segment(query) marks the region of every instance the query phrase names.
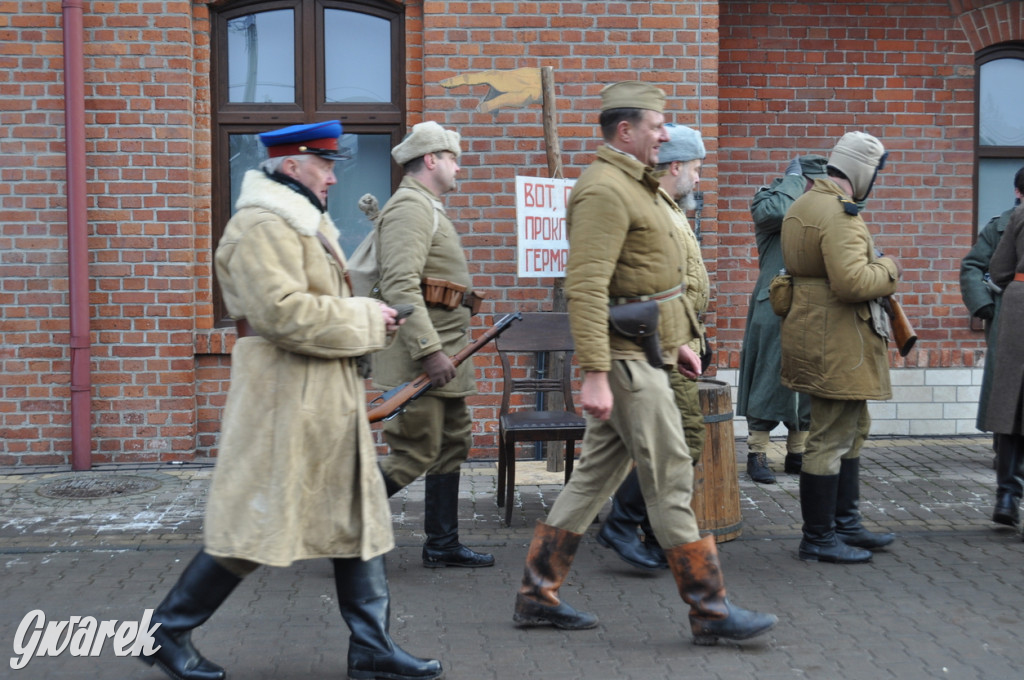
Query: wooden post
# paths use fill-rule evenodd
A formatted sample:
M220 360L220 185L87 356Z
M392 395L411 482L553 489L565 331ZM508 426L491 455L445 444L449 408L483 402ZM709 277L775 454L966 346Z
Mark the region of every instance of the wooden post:
M556 119L556 106L553 68L545 65L541 72L542 94L542 112L544 135L549 174L550 178L561 178L563 173L560 145ZM564 442L548 442L546 453L546 470L552 472L564 471ZM567 308L562 278L555 278L552 290L552 312L565 312ZM564 369L564 356L560 353L553 353L548 356L546 368L549 377L559 376ZM554 410L564 408L564 400L560 393L549 393L547 408Z

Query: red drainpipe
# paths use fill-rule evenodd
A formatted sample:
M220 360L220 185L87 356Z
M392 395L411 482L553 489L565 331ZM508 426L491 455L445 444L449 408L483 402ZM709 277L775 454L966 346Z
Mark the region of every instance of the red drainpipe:
M67 214L68 241L71 390L71 421L72 469L76 471L89 470L91 466L91 417L90 326L86 192L85 114L83 38L83 0L62 0L65 103Z

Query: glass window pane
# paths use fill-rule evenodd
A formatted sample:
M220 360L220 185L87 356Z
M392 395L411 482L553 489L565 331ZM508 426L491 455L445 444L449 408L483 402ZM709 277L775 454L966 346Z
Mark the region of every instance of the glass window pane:
M351 254L371 229L371 223L358 207L359 200L366 192L376 196L382 208L391 195L390 134L344 134L340 143L350 151L353 158L335 163L337 183L329 188L328 207L332 220L341 233L339 242L346 255ZM245 172L256 168L268 155L256 134L234 134L229 136L231 209L233 215Z
M981 66L979 79L981 88L979 143L983 145L1006 146L1024 146L1024 116L1020 115L1024 108L1024 59L1005 58L987 62Z
M979 159L978 176L978 227L979 231L991 218L1013 207L1015 197L1014 190L1014 175L1024 164L1024 158L1008 159L989 159Z
M231 134L229 138L229 168L231 195L230 200L230 210L233 215L240 192L243 177L246 171L256 168L267 156L265 148L259 140L257 134Z
M391 102L391 23L385 19L355 12L339 10L325 10L325 98L328 103L351 102Z
M353 156L351 160L337 162L335 168L337 183L329 189L328 207L332 220L341 233L339 242L346 255L350 255L373 227L370 222L358 207L359 200L366 192L376 196L381 209L391 195L391 136L386 134L345 134L340 141L341 145L349 149Z
M247 15L228 21L228 102L275 103L295 103L294 30L293 10L288 9L271 11Z

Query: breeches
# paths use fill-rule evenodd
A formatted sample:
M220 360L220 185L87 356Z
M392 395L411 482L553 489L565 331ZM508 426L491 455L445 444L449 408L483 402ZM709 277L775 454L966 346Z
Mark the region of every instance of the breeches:
M557 498L546 520L547 524L575 533L584 533L602 507L619 486L635 462L651 525L660 544L667 548L700 539L695 517L690 507L693 481L693 465L684 435L680 416L666 370L653 368L646 361L614 360L608 378L614 401L610 419L605 422L588 415L581 456L568 483Z
M796 393L795 396L797 406L796 410L797 414L797 422L781 421L788 431L792 432L809 430L810 424L810 396L802 393ZM749 431L773 431L780 423L780 421L774 420L767 420L748 415L746 417L748 425Z
M669 376L677 407L680 415L686 443L692 458L698 461L703 451L706 437L706 428L700 402L698 382L685 377L677 371L670 371Z
M380 460L380 468L390 480L401 487L406 486L423 474L444 474L458 472L463 462L467 459L471 442L471 423L470 414L464 398L440 398L425 394L409 403L400 415L384 424L383 436L390 448L390 454Z
M826 476L840 474L841 460L859 458L861 448L869 433L871 423L866 400L834 400L811 396L811 423L804 455L802 471L813 475Z

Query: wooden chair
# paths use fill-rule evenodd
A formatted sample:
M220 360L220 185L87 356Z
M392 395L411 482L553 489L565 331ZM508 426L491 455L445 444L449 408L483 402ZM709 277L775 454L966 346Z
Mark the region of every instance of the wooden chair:
M571 384L573 344L566 313L523 313L522 320L509 327L495 342L503 370L503 392L499 418L499 441L497 505L505 508L505 525L510 526L513 507L515 479L516 445L520 442L565 441L565 483L569 480L572 471L576 441L581 440L585 429L585 419L576 412L573 400ZM536 367L520 368L512 359L518 355L537 352L562 353L564 358L560 375L549 377L538 377ZM565 404L564 410L537 410L535 406L537 393L561 393ZM532 406L513 406L512 393L533 393Z

